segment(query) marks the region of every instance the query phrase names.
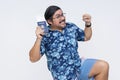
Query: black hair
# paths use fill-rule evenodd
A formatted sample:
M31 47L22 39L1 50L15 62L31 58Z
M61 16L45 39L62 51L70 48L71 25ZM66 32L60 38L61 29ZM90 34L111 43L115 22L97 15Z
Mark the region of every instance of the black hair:
M51 6L49 6L46 10L44 16L46 20L51 19L54 14L57 10L62 9L60 7L53 5Z

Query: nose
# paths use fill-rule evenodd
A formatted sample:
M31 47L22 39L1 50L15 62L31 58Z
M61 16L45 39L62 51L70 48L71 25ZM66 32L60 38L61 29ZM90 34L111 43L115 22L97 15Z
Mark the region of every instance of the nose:
M65 16L63 15L61 15L61 19L64 20L65 18Z

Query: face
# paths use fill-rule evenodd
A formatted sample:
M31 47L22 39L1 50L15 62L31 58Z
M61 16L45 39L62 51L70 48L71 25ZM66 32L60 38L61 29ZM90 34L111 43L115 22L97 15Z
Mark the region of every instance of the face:
M61 29L65 27L66 25L65 18L64 14L60 8L59 10L57 10L54 14L52 18L52 19L53 20L48 22L50 23L52 28L59 29Z

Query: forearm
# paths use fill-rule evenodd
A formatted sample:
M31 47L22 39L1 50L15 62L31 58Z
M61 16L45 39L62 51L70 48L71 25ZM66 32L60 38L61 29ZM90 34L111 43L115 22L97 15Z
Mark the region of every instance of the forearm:
M91 16L88 14L84 14L83 16L83 20L85 23L85 27L84 31L85 35L85 39L84 40L86 41L91 39L92 34L91 21Z
M39 39L37 38L34 45L30 51L29 53L30 59L31 62L35 62L39 60L41 57L40 53L40 49L41 39Z
M92 35L92 28L90 27L85 27L84 31L85 35L85 41L87 41L91 39Z

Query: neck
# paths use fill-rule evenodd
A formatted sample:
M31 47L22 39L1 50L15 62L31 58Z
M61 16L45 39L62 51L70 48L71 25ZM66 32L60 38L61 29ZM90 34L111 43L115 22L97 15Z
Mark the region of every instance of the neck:
M52 27L49 29L53 30L57 30L61 32L62 32L63 29L59 27Z

